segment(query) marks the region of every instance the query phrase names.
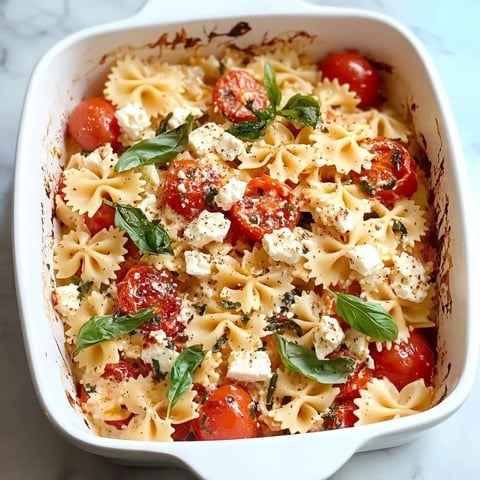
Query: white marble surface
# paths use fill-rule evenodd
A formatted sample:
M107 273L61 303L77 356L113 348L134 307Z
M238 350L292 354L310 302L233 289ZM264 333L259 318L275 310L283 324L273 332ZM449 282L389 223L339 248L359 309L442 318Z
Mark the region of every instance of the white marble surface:
M39 479L79 480L98 478L109 480L189 479L191 475L176 469L136 469L114 466L102 459L78 450L59 437L43 414L35 397L25 359L15 298L11 253L11 227L12 187L15 152L15 141L24 96L30 73L41 56L56 42L70 33L87 26L126 17L137 10L144 0L0 0L0 199L0 299L2 310L0 325L0 478L6 480ZM405 23L427 47L437 67L449 98L460 133L476 205L480 206L480 141L478 122L480 107L479 85L480 73L480 41L478 35L478 22L480 18L480 2L476 0L437 1L431 0L316 0L315 3L365 8L388 14ZM480 392L479 377L472 394L458 413L411 444L398 448L355 455L332 479L337 480L367 479L412 480L435 480L451 478L473 479L480 478L480 444L478 440Z

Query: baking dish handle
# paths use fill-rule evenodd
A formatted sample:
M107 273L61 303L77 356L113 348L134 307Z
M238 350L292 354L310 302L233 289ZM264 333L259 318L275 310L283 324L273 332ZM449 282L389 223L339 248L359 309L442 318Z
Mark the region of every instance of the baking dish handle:
M251 0L236 0L232 3L225 0L208 0L203 2L188 0L174 0L168 3L168 7L165 7L164 0L146 0L134 16L128 20L134 23L140 23L144 24L161 20L162 22L191 20L198 19L206 19L223 15L234 16L245 14L283 13L304 12L319 7L308 3L303 0L256 0L253 4Z
M282 441L271 444L272 437L254 440L248 446L240 446L235 440L221 441L216 441L215 458L210 458L206 447L204 456L201 448L206 446L204 442L200 442L195 446L199 449L186 449L181 461L202 479L215 480L243 480L247 478L266 478L279 479L300 478L304 480L321 480L328 479L344 465L351 457L368 440L362 435L356 435L346 436L344 431L332 431L312 434L290 436L289 441ZM316 441L309 435L324 435L321 441Z

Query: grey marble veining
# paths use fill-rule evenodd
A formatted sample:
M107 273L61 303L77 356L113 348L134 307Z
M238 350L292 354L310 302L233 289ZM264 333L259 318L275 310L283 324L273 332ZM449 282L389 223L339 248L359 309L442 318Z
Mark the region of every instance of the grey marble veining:
M173 469L136 469L117 466L73 447L57 434L45 417L36 398L26 363L15 299L13 272L11 257L11 216L15 143L23 99L30 75L37 61L53 44L70 33L87 26L127 17L141 6L143 0L0 0L0 226L0 300L2 307L0 326L0 478L7 480L82 480L98 478L117 480L190 479L189 473ZM409 27L427 48L440 74L458 126L465 155L474 202L480 207L480 138L478 131L480 60L480 42L478 36L478 22L480 18L480 2L473 0L443 1L419 0L315 0L318 4L348 6L373 10L395 17ZM418 440L398 448L355 455L332 479L337 480L370 479L409 480L433 480L455 478L466 480L480 478L480 444L478 440L480 393L480 378L471 395L460 411L447 421L422 435Z

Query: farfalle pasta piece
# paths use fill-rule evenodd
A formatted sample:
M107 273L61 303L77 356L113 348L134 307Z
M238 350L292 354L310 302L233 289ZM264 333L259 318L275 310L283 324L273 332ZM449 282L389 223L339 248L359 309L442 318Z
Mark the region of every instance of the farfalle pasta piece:
M86 231L73 231L63 236L59 243L55 248L54 263L57 278L71 278L80 270L80 277L84 282L91 281L95 286L99 287L101 283L106 283L115 278L115 272L120 269L120 264L124 259L124 255L128 252L124 247L127 240L126 236L116 227L111 227L107 230L103 229L92 237Z
M431 407L433 395L433 388L426 387L423 379L415 381L407 385L399 392L396 388L387 378L379 379L374 378L367 384L367 388L360 391L360 398L353 400L358 407L354 413L360 419L354 424L356 426L379 422L396 418L408 416L416 414L426 410Z
M114 172L114 167L118 160L117 154L113 153L110 147L103 147L95 151L87 157L83 166L79 168L69 168L64 171L64 180L65 186L62 191L65 195L66 204L81 215L86 214L91 218L102 204L104 198L109 198L114 202L126 204L134 204L140 200L145 182L141 177L140 173L133 170L120 173ZM96 161L91 161L90 156Z
M313 94L318 100L323 112L333 109L350 113L358 111L356 108L360 101L353 91L348 90L348 85L344 84L340 85L337 79L332 80L325 78L316 84L314 89Z

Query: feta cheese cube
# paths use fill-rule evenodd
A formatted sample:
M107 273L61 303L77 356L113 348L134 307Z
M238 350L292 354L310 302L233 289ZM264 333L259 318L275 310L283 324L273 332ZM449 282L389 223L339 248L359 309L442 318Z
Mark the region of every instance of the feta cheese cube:
M249 382L268 381L271 376L271 363L267 352L259 350L260 351L253 351L246 350L242 351L232 351L229 356L228 361L228 366L227 377L231 378L238 381Z
M382 269L384 265L376 248L369 244L361 244L363 245L358 245L349 250L346 255L350 262L350 267L364 276L372 275L374 273Z
M264 235L262 239L262 244L264 249L273 260L283 262L292 265L296 264L300 259L303 253L303 247L302 243L298 241L294 233L290 229L285 227Z
M184 256L186 264L186 272L190 275L200 277L206 277L210 275L211 271L211 255L206 254L195 250L189 250L184 252Z
M204 114L202 110L196 107L186 108L178 107L173 109L172 113L172 117L168 120L167 127L170 129L174 129L185 123L188 116L191 115L195 118L201 118Z
M215 197L214 200L217 206L218 206L225 211L229 211L235 203L243 198L246 189L247 183L232 177L224 186L219 189L218 193Z
M399 256L395 255L393 258L394 265L392 269L391 282L392 289L399 298L416 303L421 303L426 297L428 293L429 285L426 277L426 273L423 265L417 258L404 252Z
M210 212L205 210L200 213L200 215L189 224L185 230L184 235L191 245L197 248L201 248L211 242L222 242L226 236L229 230L231 222L220 212Z
M344 334L344 338L342 342L345 346L355 357L364 362L370 368L374 368L374 363L369 350L369 341L368 337L364 334L350 327Z
M153 341L152 343L148 343L143 347L141 355L142 360L147 363L153 364L153 360L157 361L161 373L170 373L172 367L179 354L176 350L169 347L169 346L167 337L163 330L151 331L149 335Z
M323 315L317 325L315 329L313 342L316 355L318 359L323 359L338 348L341 344L344 338L344 333L337 319L327 315Z
M78 286L72 283L64 286L60 286L55 289L55 293L56 301L55 310L61 314L66 316L74 314L80 307L80 302Z
M133 141L140 141L144 136L146 131L151 127L151 123L148 114L140 103L134 102L136 103L128 103L122 107L118 108L115 113L121 131L124 136Z
M335 203L325 203L315 209L315 212L323 225L333 227L340 233L346 233L354 229L355 225L355 217L354 212Z

